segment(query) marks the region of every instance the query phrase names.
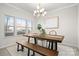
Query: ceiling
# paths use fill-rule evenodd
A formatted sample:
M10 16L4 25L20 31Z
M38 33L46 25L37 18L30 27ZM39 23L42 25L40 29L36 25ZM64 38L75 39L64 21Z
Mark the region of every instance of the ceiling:
M73 5L78 3L41 3L40 6L41 7L45 8L46 11L54 10L60 8L67 6ZM37 8L35 7L39 4L35 3L9 3L9 4L20 8L31 13L33 13L33 11Z

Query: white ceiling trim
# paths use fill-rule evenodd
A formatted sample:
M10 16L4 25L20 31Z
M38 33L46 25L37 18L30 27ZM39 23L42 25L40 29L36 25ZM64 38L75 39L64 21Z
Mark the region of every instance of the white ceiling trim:
M79 4L75 3L77 4L74 4L62 7L57 9L51 10L48 12L52 12L50 11L54 12L67 8L68 8L79 5Z
M21 8L8 3L3 3L8 6L16 9L19 10L26 12L31 15L33 15L29 12L28 12L25 10Z

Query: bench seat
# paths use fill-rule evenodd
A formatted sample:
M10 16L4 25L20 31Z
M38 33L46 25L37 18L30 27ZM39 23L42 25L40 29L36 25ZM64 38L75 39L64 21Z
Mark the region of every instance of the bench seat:
M36 44L25 42L15 42L18 44L31 50L40 54L44 56L57 56L58 55L58 51L52 50L45 47L40 46Z

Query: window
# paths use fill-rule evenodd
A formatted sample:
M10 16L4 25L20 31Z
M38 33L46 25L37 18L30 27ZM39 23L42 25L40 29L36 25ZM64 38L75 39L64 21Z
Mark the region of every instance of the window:
M31 32L32 28L32 26L31 22L32 24L31 20L27 20L22 18L10 16L5 16L5 36L14 36L12 35L17 34L18 35L27 33Z
M11 16L5 16L5 36L13 36L14 34L14 18Z
M16 20L16 30L18 35L21 34L25 34L26 32L26 19L18 18L14 19Z
M27 29L28 33L31 32L32 28L32 24L31 20L27 20Z

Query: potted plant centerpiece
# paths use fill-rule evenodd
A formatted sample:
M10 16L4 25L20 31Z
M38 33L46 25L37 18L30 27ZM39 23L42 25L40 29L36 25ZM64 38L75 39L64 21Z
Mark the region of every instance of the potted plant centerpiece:
M41 24L39 24L38 23L37 28L40 32L40 34L46 34L45 29L43 29Z

